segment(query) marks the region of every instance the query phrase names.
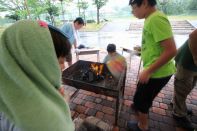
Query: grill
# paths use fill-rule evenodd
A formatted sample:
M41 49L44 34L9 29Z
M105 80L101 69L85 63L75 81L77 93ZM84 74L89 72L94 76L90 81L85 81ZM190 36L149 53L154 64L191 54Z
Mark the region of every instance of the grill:
M81 89L93 92L99 94L101 94L109 96L116 98L116 105L115 124L117 125L118 118L120 107L121 109L121 101L123 97L124 93L125 82L126 76L126 69L121 73L119 78L116 78L112 76L105 63L94 62L88 61L80 60L78 61L65 70L63 71L62 80L63 78L63 83L67 85L72 86L78 89ZM93 69L92 69L92 65L96 65L98 70L101 70L95 73Z

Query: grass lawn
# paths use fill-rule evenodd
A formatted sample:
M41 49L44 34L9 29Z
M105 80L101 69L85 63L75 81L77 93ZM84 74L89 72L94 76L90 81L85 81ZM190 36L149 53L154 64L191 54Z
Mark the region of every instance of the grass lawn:
M93 23L88 23L81 29L79 30L82 31L98 31L106 24L104 23L99 23L101 24Z

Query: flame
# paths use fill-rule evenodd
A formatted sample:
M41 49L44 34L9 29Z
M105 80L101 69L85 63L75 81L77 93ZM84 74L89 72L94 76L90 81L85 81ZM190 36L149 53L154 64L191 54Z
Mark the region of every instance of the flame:
M102 64L100 64L92 63L90 69L91 67L92 71L93 71L97 74L95 75L101 75L103 70L104 65Z

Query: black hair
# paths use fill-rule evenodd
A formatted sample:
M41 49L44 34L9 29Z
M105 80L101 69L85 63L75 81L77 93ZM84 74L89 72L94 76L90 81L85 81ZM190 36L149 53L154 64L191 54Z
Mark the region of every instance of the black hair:
M85 24L83 19L81 17L77 17L74 21L74 23L78 22L78 24L80 24L84 25Z
M142 5L143 0L130 0L129 3L129 5L137 4L138 7ZM151 6L155 6L157 4L156 0L147 0L149 5Z
M107 51L111 53L116 52L116 45L114 44L108 44L107 49Z
M62 31L55 27L51 25L48 25L50 33L51 33L52 38L54 46L56 53L57 58L62 57L64 57L69 54L71 49L71 45L68 39L64 33Z

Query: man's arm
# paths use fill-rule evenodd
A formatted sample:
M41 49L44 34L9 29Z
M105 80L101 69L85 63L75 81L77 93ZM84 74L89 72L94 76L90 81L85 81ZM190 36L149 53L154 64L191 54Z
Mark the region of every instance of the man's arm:
M197 29L193 31L189 36L189 47L192 54L195 65L197 66Z
M74 42L73 46L74 44L74 49L78 48L77 47L77 42L75 38Z

